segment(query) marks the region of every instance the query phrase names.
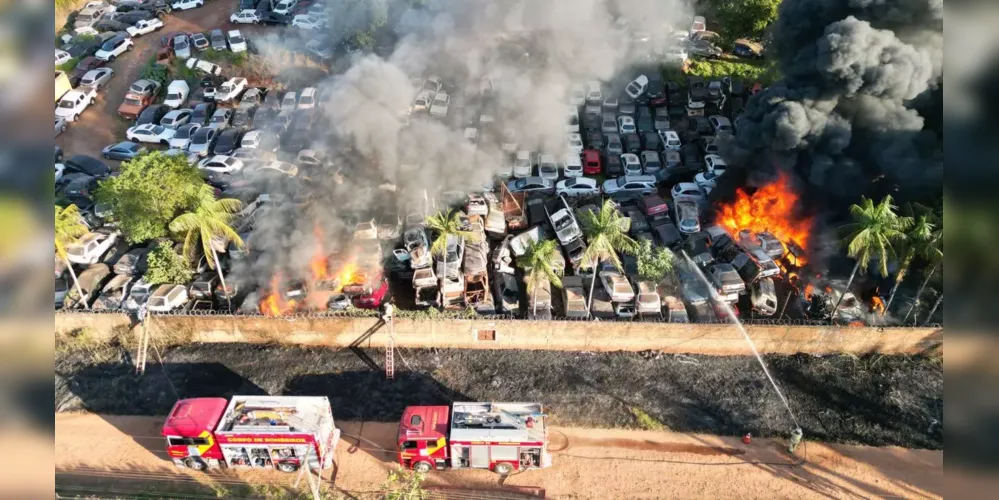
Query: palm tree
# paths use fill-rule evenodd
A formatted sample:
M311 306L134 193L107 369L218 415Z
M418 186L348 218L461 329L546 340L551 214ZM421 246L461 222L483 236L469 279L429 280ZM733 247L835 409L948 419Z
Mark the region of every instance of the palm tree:
M941 303L943 299L944 293L941 291L924 321L924 324L929 323L933 316L935 312Z
M536 315L538 291L539 286L545 281L558 288L562 288L561 276L564 269L555 266L556 258L560 251L557 241L546 239L535 241L531 241L524 254L517 259L517 263L525 272L525 283L532 292L533 301L532 302L533 314Z
M939 229L940 225L940 220L932 210L927 207L916 203L907 205L906 214L914 220L906 234L905 241L901 246L904 250L905 254L897 274L882 315L887 314L899 286L904 279L915 257L919 257L931 262L938 242L942 235Z
M183 250L186 257L193 262L196 252L197 244L200 239L202 249L205 255L211 255L212 259L208 263L209 267L217 271L223 290L227 290L215 247L215 243L226 244L231 241L239 248L244 248L244 243L236 231L231 226L234 216L244 206L240 200L227 198L216 200L212 186L205 184L199 189L193 209L178 216L169 224L169 229L176 233L186 233ZM231 307L227 294L227 301Z
M872 258L877 259L877 271L882 276L888 276L887 263L896 256L895 247L905 239L905 232L912 224L911 217L901 217L895 212L896 208L892 203L892 199L889 194L876 206L871 199L863 198L860 205L853 204L850 209L854 222L846 225L842 228L847 234L843 241L847 248L848 255L856 260L856 264L852 271L845 288L833 308L832 319L834 320L843 299L850 287L859 269L868 267Z
M432 255L443 256L444 275L439 279L444 280L447 276L447 241L451 238L459 238L464 241L469 242L475 242L479 241L480 235L463 227L462 221L459 213L454 211L449 210L447 212L442 211L427 217L426 222L427 227L436 233L437 237L432 241L430 249Z
M583 255L583 261L593 272L587 307L588 316L591 309L594 286L597 279L597 273L602 262L609 261L621 272L623 267L617 253L621 251L632 253L638 248L636 242L627 235L630 219L623 218L612 200L606 199L599 212L583 211L581 220L583 232L588 242L588 246Z
M925 277L918 290L916 296L902 321L903 324L912 313L919 302L926 287L931 279L935 274L939 266L943 260L943 251L942 247L943 241L942 218L942 214L932 211L929 217L935 224L932 238L926 242L922 258L930 264L930 268L926 272Z
M86 309L90 309L78 280L77 276L68 258L67 247L89 232L76 204L72 204L64 208L56 205L55 210L54 226L55 234L54 240L56 256L63 260L71 276L81 301Z

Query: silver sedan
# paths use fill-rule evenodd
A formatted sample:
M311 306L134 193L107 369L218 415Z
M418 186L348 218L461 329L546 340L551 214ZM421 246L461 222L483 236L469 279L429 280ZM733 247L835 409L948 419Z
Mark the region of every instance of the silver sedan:
M104 67L95 69L89 71L81 78L80 83L81 86L92 86L98 90L109 81L114 74L113 68Z

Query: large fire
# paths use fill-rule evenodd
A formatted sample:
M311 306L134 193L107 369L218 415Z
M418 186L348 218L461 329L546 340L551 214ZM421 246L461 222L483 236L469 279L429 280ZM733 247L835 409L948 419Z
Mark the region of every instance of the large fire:
M756 190L751 196L743 190L738 188L735 200L718 208L716 221L734 235L743 230L748 230L754 233L768 232L782 242L787 253L789 243L793 242L803 250L807 250L813 221L809 218L800 218L795 214L799 196L791 189L786 175L781 175L777 180ZM795 264L800 268L804 263L804 258L799 256Z
M294 312L298 304L296 300L285 300L280 291L280 287L282 280L281 274L277 274L272 277L268 293L261 299L258 305L261 314L268 316L281 316Z

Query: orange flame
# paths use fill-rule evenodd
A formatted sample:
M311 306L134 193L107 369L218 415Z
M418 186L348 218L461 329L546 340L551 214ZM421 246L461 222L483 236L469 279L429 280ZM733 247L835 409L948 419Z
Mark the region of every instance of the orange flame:
M804 293L805 298L811 300L811 298L814 293L814 286L810 283L806 284L803 294Z
M751 196L741 189L737 190L736 198L733 202L719 206L717 222L734 235L743 230L748 230L754 233L769 232L782 242L787 253L788 243L792 241L804 250L808 249L810 233L812 226L812 219L795 217L795 212L799 196L791 188L786 176L782 174L776 181L760 188ZM805 258L798 258L795 264L799 267L804 266Z
M269 292L258 303L258 307L261 314L272 317L285 315L295 311L298 304L296 300L285 300L280 292L280 286L282 279L281 274L275 274L271 279Z
M875 295L872 299L871 308L873 313L880 314L884 312L885 308L885 304L883 300L879 296Z
M853 321L849 323L848 326L853 327L861 327L865 326L864 322L860 321Z

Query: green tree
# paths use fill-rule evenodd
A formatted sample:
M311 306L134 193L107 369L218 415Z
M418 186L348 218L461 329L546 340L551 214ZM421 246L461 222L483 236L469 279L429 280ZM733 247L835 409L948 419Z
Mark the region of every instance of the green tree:
M672 275L674 271L675 255L669 248L653 248L651 242L647 240L643 240L638 243L635 255L637 259L637 266L639 275L641 279L659 283L668 275Z
M167 283L176 284L189 282L192 278L193 273L189 261L175 251L169 240L164 240L156 245L149 253L147 259L147 270L143 277L144 282L154 285Z
M586 237L588 245L583 255L584 266L593 271L587 306L588 315L591 310L594 286L601 263L607 261L611 262L619 271L623 271L618 252L625 252L632 253L636 251L637 245L635 241L627 235L631 220L622 216L612 200L606 199L599 212L583 211L581 220L583 233Z
M857 261L852 271L845 288L837 301L832 314L834 320L843 299L852 284L858 270L862 268L867 269L873 257L876 261L877 267L876 271L882 276L888 276L888 262L896 258L896 247L905 240L906 232L912 224L912 218L900 216L896 213L897 206L892 205L893 198L889 195L876 205L871 199L863 198L860 205L853 204L849 209L854 222L846 225L841 229L847 234L843 241L849 256Z
M908 230L903 244L900 249L904 255L884 309L883 314L887 313L893 301L898 288L906 276L911 265L916 257L920 258L932 263L935 253L942 252L939 247L942 239L941 221L934 211L928 207L916 203L907 205L905 214L914 221Z
M439 279L443 281L446 277L447 273L447 242L449 238L459 238L467 242L478 242L480 238L479 234L463 228L463 225L459 213L449 210L445 212L442 211L427 217L426 222L427 227L437 235L432 242L430 248L431 254L438 257L443 257L444 276L439 276Z
M381 488L385 493L384 500L423 500L431 497L430 493L423 489L422 484L426 476L423 472L409 472L399 468L389 472L388 478Z
M71 276L81 301L88 310L89 306L78 281L77 275L68 259L67 247L89 232L76 204L72 204L64 208L57 205L55 207L54 232L54 241L56 256L63 260Z
M777 18L778 10L781 0L701 0L698 4L703 9L708 20L709 26L719 33L725 42L730 43L739 38L762 39L768 26Z
M533 315L536 315L538 290L542 283L547 282L552 286L562 288L561 276L564 269L555 266L560 249L556 241L548 238L536 241L531 241L524 254L517 258L517 263L525 272L525 283L531 291Z
M926 216L934 225L934 229L930 238L922 248L920 255L929 265L923 281L917 291L915 298L902 321L904 324L920 302L923 294L929 282L935 274L943 260L943 229L942 225L943 219L942 213L934 212L929 212ZM991 228L983 228L986 233L992 232Z
M197 169L182 156L168 156L156 151L123 163L120 174L100 182L95 194L98 202L108 204L119 221L119 226L129 243L137 243L168 235L167 225L179 212L188 208L195 201L199 189L205 185Z
M231 241L239 248L243 248L244 243L231 224L235 214L239 212L243 205L240 200L228 198L216 199L213 188L206 184L202 184L193 208L175 218L168 226L172 232L185 234L183 253L189 262L193 263L199 240L205 256L212 256L207 265L217 271L222 287L226 289L225 280L220 268L216 248L217 244L224 247Z

